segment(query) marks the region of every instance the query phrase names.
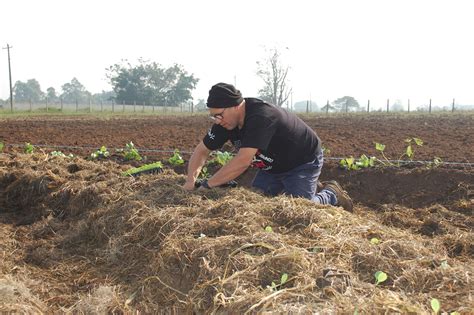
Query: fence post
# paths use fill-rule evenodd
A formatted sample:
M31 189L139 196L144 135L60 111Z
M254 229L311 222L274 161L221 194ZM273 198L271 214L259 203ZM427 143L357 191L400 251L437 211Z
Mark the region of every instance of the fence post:
M133 110L135 114L136 110L136 101L134 101L134 108L133 106L134 110Z
M389 111L389 99L387 99L387 114Z
M155 106L156 105L152 104L152 111L154 114L155 110Z
M115 100L112 100L112 113L116 112L115 111Z
M63 112L63 102L62 97L60 98L61 112Z
M89 113L93 112L92 111L92 104L90 96L89 98Z
M370 100L369 98L367 105L367 113L371 112L370 111Z
M327 100L326 109L326 114L328 114L329 106L329 100Z
M455 99L453 98L452 108L452 112L454 112L455 106Z
M76 114L78 110L78 101L77 98L75 102L76 106Z
M32 111L32 101L33 100L29 99L30 111L31 113Z
M48 97L46 97L45 101L46 99L46 112L48 112Z
M432 101L430 97L429 106L429 112L431 115L432 105Z

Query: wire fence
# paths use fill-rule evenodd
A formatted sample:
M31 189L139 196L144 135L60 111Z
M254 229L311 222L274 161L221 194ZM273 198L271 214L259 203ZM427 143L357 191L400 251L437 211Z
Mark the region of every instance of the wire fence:
M92 113L145 113L149 114L158 113L188 113L203 112L207 109L204 104L194 104L191 102L173 106L166 106L159 104L150 104L134 102L131 104L123 102L117 103L110 101L90 101L86 103L82 103L77 101L72 103L66 103L61 100L53 103L47 101L37 102L14 102L13 106L9 103L0 104L0 112L7 113L23 113L27 112L44 113L79 113L83 114ZM299 103L293 105L287 104L281 106L287 110L298 113L315 113L322 114L345 113L426 113L439 112L443 113L469 111L474 111L474 105L459 104L454 98L451 104L445 104L435 103L430 99L420 104L412 104L409 99L407 105L401 105L398 101L392 102L387 98L385 105L378 102L376 107L369 99L365 105L359 104L359 106L343 105L336 109L327 101L325 106L320 107L309 101L305 104Z
M23 112L68 113L151 113L177 113L188 112L192 113L199 110L190 103L176 106L166 106L151 104L140 104L136 102L132 104L127 104L124 102L117 104L113 102L94 102L82 103L78 102L70 103L58 102L54 103L42 102L17 102L13 103L13 108L10 104L0 105L0 109L4 112L22 113Z

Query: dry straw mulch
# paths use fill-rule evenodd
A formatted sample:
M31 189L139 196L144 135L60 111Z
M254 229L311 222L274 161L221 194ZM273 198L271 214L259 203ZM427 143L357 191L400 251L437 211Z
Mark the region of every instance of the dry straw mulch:
M183 191L184 177L171 171L137 178L120 176L123 167L111 162L95 162L44 155L2 154L0 159L0 249L3 253L3 264L0 270L0 310L33 313L67 312L80 313L124 312L165 313L355 313L431 313L430 299L440 299L443 311L473 312L474 308L471 277L474 269L471 259L450 258L442 239L433 239L399 227L391 227L367 216L348 213L340 208L313 204L309 201L285 197L267 198L243 188L192 192ZM374 274L377 270L388 273L388 280L375 286ZM282 274L288 274L288 280L280 285ZM467 241L472 245L472 233L466 233ZM371 244L370 239L376 237L380 244Z

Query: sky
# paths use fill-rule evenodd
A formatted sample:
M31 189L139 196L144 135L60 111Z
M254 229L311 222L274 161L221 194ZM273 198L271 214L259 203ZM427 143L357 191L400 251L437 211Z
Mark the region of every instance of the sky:
M388 98L392 102L399 99L406 107L407 99L414 106L428 103L431 98L434 106L450 105L455 97L457 104L474 104L474 20L472 16L474 2L469 0L400 0L396 1L378 0L286 0L245 0L237 1L215 0L132 1L86 0L17 0L0 2L0 46L11 45L11 62L13 82L36 78L44 91L51 86L58 90L75 76L92 94L112 89L105 76L107 67L126 59L134 64L140 57L169 67L176 63L200 80L193 94L194 100L205 99L211 86L218 82L228 82L236 85L245 96L257 96L263 82L256 74L258 61L268 56L268 49L277 48L282 54L282 62L289 67L288 84L293 89L292 102L312 99L320 106L346 95L353 96L364 106L370 98L371 108L385 107ZM7 49L0 50L0 99L9 98L8 66Z

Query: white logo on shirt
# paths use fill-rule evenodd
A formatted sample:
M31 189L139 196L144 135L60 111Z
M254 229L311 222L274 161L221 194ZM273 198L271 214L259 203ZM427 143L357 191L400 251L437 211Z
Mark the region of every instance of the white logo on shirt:
M211 129L208 130L208 135L211 140L214 140L215 138L215 133L214 135L211 131Z

